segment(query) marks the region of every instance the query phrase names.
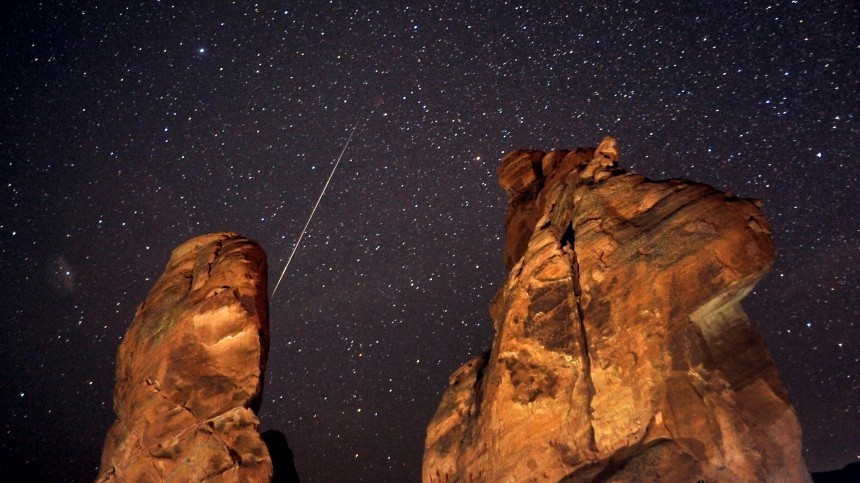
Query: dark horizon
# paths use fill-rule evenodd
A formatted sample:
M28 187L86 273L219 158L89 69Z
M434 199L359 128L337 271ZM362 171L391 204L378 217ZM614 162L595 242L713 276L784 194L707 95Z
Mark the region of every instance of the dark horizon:
M857 94L860 90L860 13L855 3L783 1L768 5L691 2L669 8L654 2L558 7L497 3L463 5L339 4L175 5L160 1L131 6L72 1L57 5L17 3L3 7L0 153L0 269L6 282L0 312L8 331L0 345L4 410L0 455L3 480L93 480L105 436L114 416L111 407L116 352L121 338L175 246L196 235L228 229L257 240L268 253L271 290L353 124L362 120L285 278L270 303L271 346L260 415L264 429L284 433L302 481L419 479L425 430L453 370L490 347L493 326L486 309L505 277L502 255L505 196L494 173L504 153L520 148L550 149L595 146L607 133L619 139L621 167L657 179L682 177L763 201L779 254L772 270L743 304L770 351L804 428L804 454L810 471L835 470L860 459L858 384L860 294L860 158Z

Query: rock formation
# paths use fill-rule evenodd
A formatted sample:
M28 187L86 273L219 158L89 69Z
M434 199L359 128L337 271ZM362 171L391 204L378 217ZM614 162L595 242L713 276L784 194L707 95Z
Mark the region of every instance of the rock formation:
M267 266L265 253L255 242L232 233L217 233L194 238L174 250L165 270L137 311L118 353L114 407L117 418L107 436L97 481L266 481L272 476L272 462L258 431L259 421L254 411L259 404L268 346Z
M496 333L491 350L457 369L426 432L423 481L809 481L801 453L799 424L769 354L739 304L770 267L776 255L768 223L755 202L684 180L654 181L618 169L616 140L606 137L597 149L511 152L502 161L498 179L511 198L506 217L505 261L511 273L490 307Z

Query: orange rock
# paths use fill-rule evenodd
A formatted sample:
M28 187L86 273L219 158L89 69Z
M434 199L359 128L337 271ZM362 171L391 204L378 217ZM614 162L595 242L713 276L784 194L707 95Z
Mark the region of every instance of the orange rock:
M140 306L118 352L114 408L118 418L107 435L97 481L263 481L272 477L272 462L258 430L259 421L253 409L259 404L268 346L267 266L265 252L254 242L231 232L199 236L175 248L164 272Z
M457 370L426 433L423 481L810 481L801 455L799 423L769 354L739 303L769 269L776 255L769 225L754 201L730 197L708 186L680 180L656 182L620 170L615 163L618 152L613 138L605 138L600 149L542 152L518 150L505 156L499 171L500 182L511 197L506 217L505 261L511 273L490 307L496 331L491 351Z

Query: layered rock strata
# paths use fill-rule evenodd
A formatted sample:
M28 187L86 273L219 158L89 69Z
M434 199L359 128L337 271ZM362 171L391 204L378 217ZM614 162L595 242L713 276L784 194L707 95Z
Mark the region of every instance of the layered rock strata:
M457 369L427 430L423 468L423 481L809 481L801 453L799 423L767 350L739 304L770 268L776 254L768 223L755 202L685 180L655 181L618 169L616 141L608 136L596 149L512 152L502 160L498 180L509 196L506 224L505 262L511 273L490 307L496 333L491 350Z
M265 253L256 242L232 233L216 233L191 239L174 250L165 270L140 307L118 351L114 407L117 417L107 436L97 481L267 481L272 476L272 462L258 430L259 421L254 410L259 402L268 347L267 263Z

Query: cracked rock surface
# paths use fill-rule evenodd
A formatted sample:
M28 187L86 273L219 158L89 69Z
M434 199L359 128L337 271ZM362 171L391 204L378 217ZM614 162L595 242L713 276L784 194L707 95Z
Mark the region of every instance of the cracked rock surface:
M107 435L97 481L267 481L272 476L272 465L267 449L258 431L259 421L255 413L262 391L262 382L268 347L267 263L265 253L256 242L232 233L214 233L189 240L174 250L165 270L141 305L118 351L114 408L117 418Z
M506 226L505 262L511 273L490 308L496 332L491 350L457 369L426 432L423 481L809 481L809 475L802 459L800 426L769 354L739 303L769 269L776 255L769 224L755 202L684 180L654 182L619 169L616 140L606 137L597 148L568 151L513 151L502 160L498 180L509 196Z

